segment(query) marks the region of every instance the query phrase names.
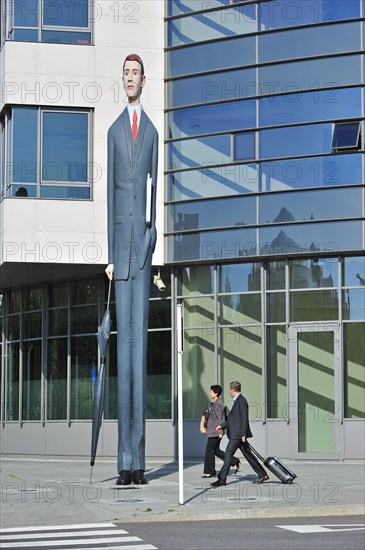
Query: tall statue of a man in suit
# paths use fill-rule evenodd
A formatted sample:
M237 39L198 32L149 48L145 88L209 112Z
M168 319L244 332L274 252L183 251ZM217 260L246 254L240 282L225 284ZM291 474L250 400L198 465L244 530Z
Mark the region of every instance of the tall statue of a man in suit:
M158 132L141 107L140 98L145 83L144 66L141 58L135 54L129 54L123 63L123 82L128 100L127 106L108 131L108 174L107 193L108 215L108 244L109 264L105 271L110 279L115 278L117 331L118 407L118 485L146 484L145 471L145 397L149 296L152 254L155 247L157 234L155 225L156 213L156 195L158 152Z

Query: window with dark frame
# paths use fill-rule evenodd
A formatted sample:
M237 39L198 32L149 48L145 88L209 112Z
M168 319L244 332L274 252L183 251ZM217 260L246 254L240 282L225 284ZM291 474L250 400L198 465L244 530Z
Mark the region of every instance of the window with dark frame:
M336 123L334 124L332 140L332 150L336 152L337 151L348 150L356 150L360 148L361 134L361 124L358 120L354 122Z

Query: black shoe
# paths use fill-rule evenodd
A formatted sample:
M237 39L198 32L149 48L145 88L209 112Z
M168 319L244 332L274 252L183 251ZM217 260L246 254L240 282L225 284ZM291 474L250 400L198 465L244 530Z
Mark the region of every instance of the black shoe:
M212 487L216 487L225 486L226 485L226 481L225 481L218 479L217 481L212 483L211 485Z
M264 476L260 477L252 483L256 484L260 484L269 479L269 476L265 474Z
M137 485L148 484L148 482L144 475L144 471L142 470L137 470L133 472L133 483Z
M216 473L212 474L205 474L200 477L204 478L211 478L216 477Z
M130 485L132 482L132 473L129 471L125 470L122 470L119 472L119 476L116 482L117 485L121 485L125 486L126 485Z
M237 474L240 468L240 462L239 459L237 463L233 465L234 472L233 472L235 476Z

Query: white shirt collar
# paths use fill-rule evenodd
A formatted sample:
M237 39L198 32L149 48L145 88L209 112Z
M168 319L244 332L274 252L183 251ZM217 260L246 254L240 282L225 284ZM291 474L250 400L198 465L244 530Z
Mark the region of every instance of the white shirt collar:
M128 104L127 106L129 115L130 123L132 127L133 120L133 116L134 110L136 110L138 119L137 120L137 127L138 129L141 115L142 108L141 104L135 105L130 105Z

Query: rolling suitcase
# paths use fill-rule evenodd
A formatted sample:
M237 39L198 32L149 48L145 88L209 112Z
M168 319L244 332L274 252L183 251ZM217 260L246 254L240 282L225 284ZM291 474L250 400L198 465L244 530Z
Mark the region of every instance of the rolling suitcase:
M289 484L293 482L293 480L297 477L295 473L291 470L279 459L275 457L270 457L264 458L249 444L250 449L258 459L260 459L267 468L269 470L285 484Z

